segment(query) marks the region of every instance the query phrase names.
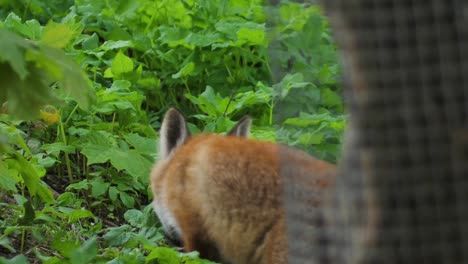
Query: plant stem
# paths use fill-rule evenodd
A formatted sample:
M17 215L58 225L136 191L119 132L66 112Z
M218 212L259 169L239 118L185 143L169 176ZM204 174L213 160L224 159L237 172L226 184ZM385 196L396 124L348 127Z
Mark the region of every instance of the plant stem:
M70 113L65 122L63 123L66 125L67 125L72 116L78 108L78 104L76 104L76 105Z
M114 127L115 123L114 125L116 117L116 112L114 112L112 118L111 127L111 131L109 132L113 133Z
M24 253L24 248L26 233L26 229L24 226L22 229L21 241L20 246L20 252L21 254Z
M31 4L31 0L29 0L27 3L25 10L24 10L22 19L25 20L27 20L26 16L28 11L29 11L29 9Z
M70 160L68 154L69 153L64 153L67 170L69 181L71 183L73 183L73 178L72 173ZM64 130L64 123L60 122L59 127L60 125L60 131L62 139L62 141L66 146L67 144L67 142Z
M273 98L272 101L270 109L269 125L271 126L272 125L273 113L273 109L274 107Z

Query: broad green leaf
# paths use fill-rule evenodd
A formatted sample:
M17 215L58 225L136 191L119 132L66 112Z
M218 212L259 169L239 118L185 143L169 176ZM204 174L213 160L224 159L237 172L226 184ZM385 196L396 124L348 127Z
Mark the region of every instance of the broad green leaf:
M102 195L106 192L109 187L110 183L108 182L104 182L101 178L97 178L90 181L91 187L92 185L91 194L95 197L97 197Z
M104 78L113 78L114 76L113 72L112 74L112 70L111 68L107 68L104 72Z
M182 77L184 77L190 74L194 71L195 67L195 63L193 62L189 62L180 69L177 73L172 75L172 78L176 79Z
M159 262L167 264L179 264L181 263L177 253L174 249L162 247L158 247L158 248L153 249L150 254L146 257L146 263L151 263L151 261L156 260Z
M191 32L185 39L186 43L199 47L205 47L217 42L220 38L219 34L215 33L214 33L203 34Z
M35 253L37 259L43 264L59 264L64 263L64 262L63 258L55 257L57 256L51 257L46 255L42 255L42 253L38 250L37 250L33 253Z
M65 257L70 258L73 250L78 247L78 243L75 241L71 239L69 239L65 236L64 231L59 231L57 235L54 238L54 239L51 244L51 247L55 250L59 251L61 255Z
M24 119L28 119L37 118L40 108L44 105L51 102L55 102L56 100L52 94L52 90L48 86L49 80L45 77L43 72L34 69L30 71L25 80L20 80L18 76L13 71L9 66L0 63L0 78L2 81L2 89L0 89L0 100L4 101L8 101L7 105L8 111L13 117ZM32 89L33 84L36 86ZM27 106L24 102L28 102Z
M76 209L72 211L68 213L67 212L68 221L69 223L73 223L81 219L86 218L90 218L94 217L94 216L91 211L90 211L83 209Z
M119 191L115 186L111 186L109 189L109 197L111 200L111 201L115 202L117 198L117 196L119 192Z
M109 231L103 237L106 242L111 246L121 246L128 242L132 236L132 233L130 232L131 228L129 225L123 225L121 226L109 229Z
M10 243L9 239L6 237L2 237L4 238L0 238L0 246L1 246L5 248L10 251L10 252L15 253L16 251L12 246Z
M1 256L0 257L0 263L5 264L29 264L29 262L24 255L18 255L11 259L7 259Z
M186 42L186 38L190 35L189 31L179 27L175 27L161 26L160 28L159 26L160 36L159 41L160 41L165 44L168 44L170 48L171 47L183 46L189 48L189 49L193 49L193 44L190 44Z
M128 208L132 208L134 207L135 199L126 193L124 192L119 192L119 195L120 199L124 205Z
M58 162L57 159L50 157L47 156L43 153L39 153L33 156L37 159L38 165L43 167L47 169L52 167Z
M128 16L134 14L135 10L142 5L136 0L126 0L124 1L120 1L119 0L120 4L117 9L117 13L119 13L119 16Z
M8 63L13 70L15 74L17 74L20 80L25 80L28 72L27 66L24 57L24 50L33 48L33 45L15 34L5 29L0 28L0 39L3 41L0 41L0 63ZM0 100L6 100L0 96ZM7 75L4 77L8 77Z
M40 41L41 44L56 48L65 48L72 39L76 33L70 28L64 24L60 24L50 21L43 29L42 37Z
M142 222L143 213L141 211L134 209L129 209L124 215L125 220L131 225L134 226L138 227L141 226Z
M237 38L239 43L243 44L256 45L265 45L265 31L261 29L257 29L241 28L237 33Z
M26 186L31 194L31 195L35 196L37 193L37 189L40 183L40 177L37 172L35 168L22 156L16 153L14 153L14 155L21 169L20 173Z
M98 48L99 42L99 38L96 33L94 33L82 42L82 46L83 50L93 50L97 48Z
M109 146L104 145L88 144L82 147L81 153L87 157L87 165L88 165L107 162L110 158L110 153Z
M0 162L0 190L13 192L17 191L16 184L17 183L16 178L11 174L6 166Z
M70 206L78 201L75 194L71 192L65 192L61 194L60 194L56 201L62 206ZM86 188L82 188L85 189L87 189L87 185L86 184ZM83 180L86 181L88 180ZM74 189L76 189L75 187ZM67 188L68 190L68 187Z
M100 47L100 49L105 50L111 50L124 48L133 47L133 45L131 41L127 41L121 40L116 41L112 40L107 40L109 41L105 41Z
M329 88L327 88L322 91L322 95L321 97L323 105L329 107L334 107L338 106L338 107L343 105L343 102L340 96Z
M156 139L145 138L140 136L140 135L133 133L124 136L125 140L131 145L140 153L150 154L154 154L156 151L157 142Z
M299 143L303 145L317 145L322 143L324 138L324 136L323 134L305 133L299 137Z
M81 245L79 248L73 250L71 254L71 258L70 259L72 264L82 264L93 263L95 262L90 262L97 256L98 248L97 241L96 237L92 237Z
M17 93L10 95L9 102L9 108L11 101L13 109L18 108L17 104L21 104L22 107L19 113L25 112L25 109L29 111L26 116L31 116L36 110L44 105L56 102L57 98L52 94L53 90L48 86L55 81L60 83L58 93L62 93L66 97L70 97L79 103L82 108L86 109L89 103L93 98L94 95L87 82L86 77L76 63L61 50L47 46L42 46L39 48L25 50L25 60L29 62L30 73L25 80L17 80L12 76L5 77L6 81L5 86L10 90L9 86L13 86ZM24 107L23 102L29 102L31 107Z
M63 153L71 154L75 152L75 148L74 146L66 145L62 142L54 142L56 143L46 144L42 145L41 147L46 153L51 154L56 157L59 157L60 152L65 152Z
M112 63L111 69L114 76L118 76L122 74L130 72L133 70L134 66L132 59L131 59L120 51L119 51L115 57Z
M118 170L125 170L132 176L136 179L144 183L148 182L148 176L153 162L144 157L134 150L124 151L116 148L108 152L109 157L112 165Z
M24 213L20 219L19 218L19 223L22 225L31 225L34 220L36 217L35 211L31 204L31 203L28 199L23 205L23 209Z
M54 197L51 190L50 189L44 182L41 182L37 187L37 193L40 198L45 202L51 203L54 201Z
M57 80L62 84L64 90L65 96L70 96L74 100L84 109L88 109L89 105L95 98L94 90L92 90L89 84L88 85L89 80L79 67L71 58L67 56L60 50L47 47L43 47L42 51L45 55L48 58L61 68L63 71L62 79Z
M87 190L89 188L89 184L87 179L85 179L81 181L76 183L70 184L67 186L66 190Z
M33 40L37 40L40 38L42 30L41 26L37 20L29 20L24 23L23 24L20 17L13 13L9 13L3 24L6 29L7 29L11 31L16 32L22 35L23 36Z
M126 80L117 80L113 82L111 87L105 91L107 92L105 93L120 91L129 91L132 85L132 83Z

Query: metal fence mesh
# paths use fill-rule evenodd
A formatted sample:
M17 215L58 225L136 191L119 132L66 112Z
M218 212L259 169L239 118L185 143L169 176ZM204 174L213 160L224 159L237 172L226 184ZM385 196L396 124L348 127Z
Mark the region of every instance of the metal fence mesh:
M447 0L328 0L323 3L340 47L345 74L345 82L350 118L344 151L335 185L328 193L328 198L321 208L315 208L306 203L308 194L295 179L286 177L286 209L289 240L289 263L468 263L468 5L465 1ZM283 166L285 171L291 170L285 160Z

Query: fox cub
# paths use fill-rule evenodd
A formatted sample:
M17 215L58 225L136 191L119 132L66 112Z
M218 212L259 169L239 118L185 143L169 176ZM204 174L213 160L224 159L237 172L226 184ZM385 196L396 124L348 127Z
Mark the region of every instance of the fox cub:
M151 186L154 196L154 207L166 234L171 240L179 241L183 246L185 252L198 251L201 257L230 264L287 264L287 237L283 199L283 179L287 176L281 175L280 161L281 156L287 157L287 166L297 167L310 173L312 180L305 183L312 192L319 192L328 185L334 174L335 166L315 159L300 151L276 144L248 139L251 121L250 117L243 117L226 136L211 134L204 134L191 137L184 116L176 109L172 108L165 114L160 133L160 159L153 168L151 174Z

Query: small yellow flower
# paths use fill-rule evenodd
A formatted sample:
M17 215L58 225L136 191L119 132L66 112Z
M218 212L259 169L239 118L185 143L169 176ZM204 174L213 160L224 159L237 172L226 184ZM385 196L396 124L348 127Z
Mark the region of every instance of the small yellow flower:
M50 105L45 105L40 111L40 118L45 121L48 125L52 125L57 123L59 122L61 117L60 114L60 113L54 106Z

